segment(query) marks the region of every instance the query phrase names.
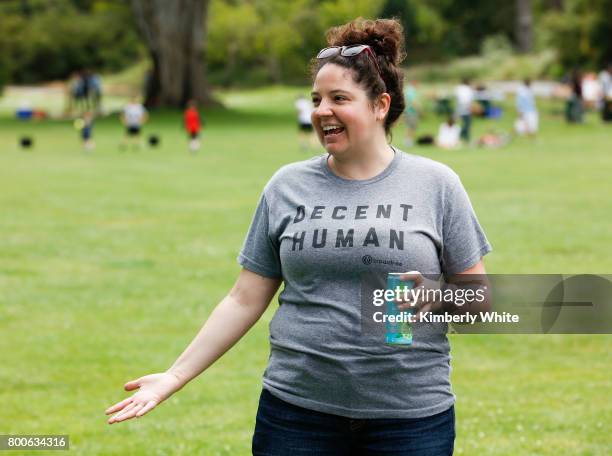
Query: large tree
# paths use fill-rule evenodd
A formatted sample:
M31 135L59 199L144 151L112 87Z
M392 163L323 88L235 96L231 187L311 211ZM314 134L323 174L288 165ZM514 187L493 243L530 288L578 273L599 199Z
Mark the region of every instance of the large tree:
M209 0L131 0L131 6L139 29L149 50L152 62L152 67L147 75L145 103L148 106L163 106L182 107L190 98L206 105L215 104L205 77L205 54L204 56L207 17Z
M533 17L532 4L531 0L516 0L516 23L515 34L519 52L524 53L531 52L533 47Z

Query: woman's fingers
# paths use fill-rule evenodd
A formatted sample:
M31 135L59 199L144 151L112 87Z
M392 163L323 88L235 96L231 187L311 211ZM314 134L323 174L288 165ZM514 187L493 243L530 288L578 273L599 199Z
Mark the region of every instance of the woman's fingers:
M151 400L142 408L136 413L136 416L139 417L143 415L156 406L157 404L155 401Z
M133 390L139 387L141 382L141 378L138 378L138 379L127 382L124 386L124 389L128 391Z
M431 300L421 299L422 300L415 301L414 312L416 313L424 311L423 309L427 306L431 306L432 302Z
M412 289L415 289L423 284L423 277L420 272L416 271L409 271L400 275L401 282L410 281L414 282ZM397 302L398 307L401 311L409 308L414 308L419 305L420 300L419 298L411 300L409 295L407 299L403 299Z
M110 407L105 411L105 414L110 414L122 409L125 406L132 402L132 398L130 397L129 397Z
M134 407L124 413L122 413L119 417L115 419L116 422L120 422L134 417L139 410L141 409L142 405L143 404L135 404Z
M399 310L403 310L410 309L414 307L414 305L409 299L407 300L397 300L395 301L396 305Z
M121 417L131 410L131 409L135 407L136 403L132 402L122 410L115 415L109 419L109 424L113 422L121 421Z
M418 310L417 315L417 321L421 322L422 321L423 315L426 312L431 311L432 307L432 303L427 303Z
M441 313L443 310L443 306L440 302L434 301L427 303L420 308L417 312L417 317L418 321L422 321L423 317L426 312L437 313Z
M416 271L410 271L400 275L400 279L402 282L405 281L414 281L415 284L414 287L415 288L421 285L423 281L423 277L420 272Z
M431 302L422 297L418 297L420 298L412 300L410 298L403 300L396 301L396 304L399 310L403 310L410 309L415 313L419 311L423 306Z

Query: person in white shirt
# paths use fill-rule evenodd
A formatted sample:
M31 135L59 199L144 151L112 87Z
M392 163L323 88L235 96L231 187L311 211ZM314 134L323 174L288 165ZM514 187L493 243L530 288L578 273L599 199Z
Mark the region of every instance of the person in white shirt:
M604 122L612 122L612 62L608 64L607 68L600 72L599 77L599 81L601 89L601 117Z
M456 108L456 114L461 120L461 139L468 143L470 139L471 119L471 109L475 96L473 88L471 87L468 79L463 79L462 83L455 88Z
M597 109L599 101L601 97L601 87L596 74L590 72L585 74L582 80L582 91L585 108L590 109Z
M141 148L142 144L140 136L142 126L148 119L148 113L142 104L137 101L136 97L132 97L129 102L124 108L121 118L121 120L126 129L124 138L120 146L121 150L129 144Z
M518 135L524 135L535 136L538 130L539 118L534 95L531 87L531 83L529 79L525 79L523 84L517 89L516 98L516 107L518 114L518 118L515 123L515 129Z
M460 147L460 136L461 130L459 125L455 123L454 119L451 115L447 120L447 121L441 124L439 128L438 133L436 140L436 145L441 148L446 149L454 149Z
M314 109L312 103L301 94L296 100L295 105L298 115L298 126L300 149L304 151L314 147L315 139L314 132L311 119L311 115Z

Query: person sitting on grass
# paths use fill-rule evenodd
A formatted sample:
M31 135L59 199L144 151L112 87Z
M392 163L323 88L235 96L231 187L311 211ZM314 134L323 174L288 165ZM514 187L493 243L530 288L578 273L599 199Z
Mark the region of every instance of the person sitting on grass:
M487 148L498 148L507 145L511 139L511 135L505 132L497 131L493 130L489 130L488 132L480 136L477 142L477 146Z
M461 143L460 140L461 128L455 121L452 115L447 118L447 121L441 124L439 128L438 133L436 140L436 145L441 148L446 149L455 149L459 147Z

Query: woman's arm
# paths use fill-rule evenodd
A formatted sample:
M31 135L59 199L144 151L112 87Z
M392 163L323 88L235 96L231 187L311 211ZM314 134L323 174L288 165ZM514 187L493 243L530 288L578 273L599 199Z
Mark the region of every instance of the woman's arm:
M248 331L264 312L280 286L281 280L264 277L246 269L242 269L236 282L228 294L221 301L213 311L197 335L168 371L177 377L184 385L211 365L226 352Z
M491 295L490 284L487 277L482 257L479 262L473 266L453 276L447 278L447 283L457 287L463 287L468 286L481 288L484 292L485 299L481 301L473 300L461 306L455 306L451 309L444 309L452 313L460 314L469 312L474 313L487 312L491 310Z
M417 300L413 302L404 300L398 303L398 310L402 310L412 309L415 313L434 312L446 312L456 314L487 312L491 310L491 292L489 283L484 266L482 257L475 265L461 272L448 277L443 285L444 288L457 289L475 289L482 288L484 299L480 301L476 299L467 300L461 305L457 305L451 302L445 302L425 299L425 293ZM414 281L414 288L423 287L423 289L439 289L440 285L438 282L424 277L417 271L413 271L404 274L400 277L402 281Z
M253 325L263 314L280 285L281 280L266 278L243 268L236 282L230 291L215 308L194 339L174 363L166 372L147 375L126 383L123 387L128 391L139 389L135 394L108 408L106 414L118 413L108 420L109 424L144 415L173 394L211 365L234 345Z

